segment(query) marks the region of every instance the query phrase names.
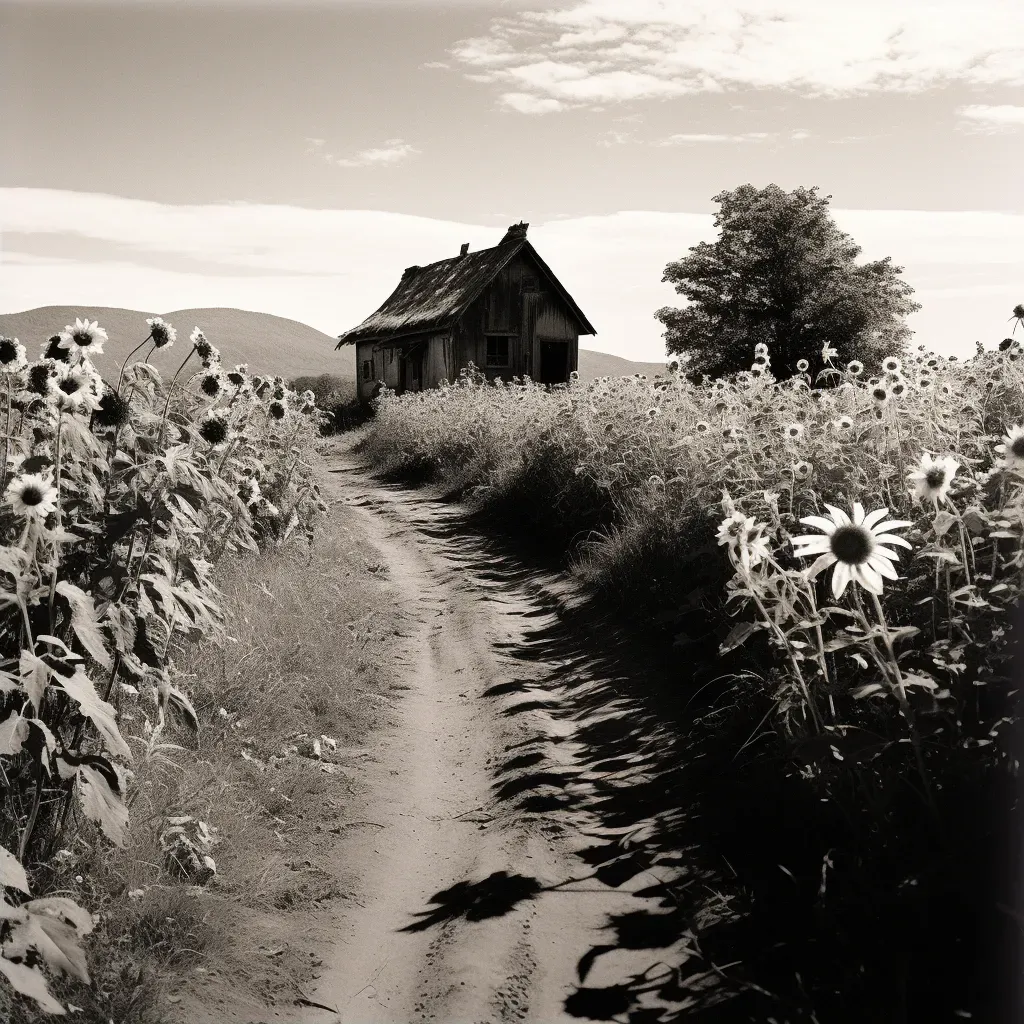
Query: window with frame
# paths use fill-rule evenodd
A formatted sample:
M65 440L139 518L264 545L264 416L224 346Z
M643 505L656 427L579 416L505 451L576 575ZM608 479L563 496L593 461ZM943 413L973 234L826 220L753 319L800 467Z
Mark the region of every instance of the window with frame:
M362 377L364 381L368 381L372 379L373 375L373 364L372 360L364 360L362 366Z
M487 337L486 342L486 367L507 367L509 363L509 337Z

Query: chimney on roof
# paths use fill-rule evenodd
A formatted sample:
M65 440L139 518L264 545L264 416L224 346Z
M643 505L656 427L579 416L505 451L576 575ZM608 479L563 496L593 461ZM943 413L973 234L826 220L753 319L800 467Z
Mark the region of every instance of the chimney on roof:
M414 277L421 267L415 264L414 266L407 267L403 273L402 281L406 281Z
M501 243L512 241L518 241L526 238L528 226L528 222L519 222L518 224L510 225Z
M460 253L460 257L467 255L469 250L470 244L468 242L461 245Z

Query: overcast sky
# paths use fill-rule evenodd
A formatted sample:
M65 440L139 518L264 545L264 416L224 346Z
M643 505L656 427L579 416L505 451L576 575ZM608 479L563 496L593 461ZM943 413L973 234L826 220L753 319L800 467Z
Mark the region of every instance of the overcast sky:
M334 335L362 320L388 296L404 267L495 244L512 221L530 221L529 236L600 332L586 345L634 358L658 359L664 349L653 311L675 299L660 279L665 264L713 232L714 194L741 184L819 185L868 258L892 255L925 307L911 321L919 340L943 352L970 352L976 338L994 344L1007 332L1010 308L1024 297L1024 3L1007 0L538 0L332 0L50 2L0 0L0 84L3 112L0 212L3 235L0 312L48 304L117 305L159 312L191 306L238 306L293 317Z

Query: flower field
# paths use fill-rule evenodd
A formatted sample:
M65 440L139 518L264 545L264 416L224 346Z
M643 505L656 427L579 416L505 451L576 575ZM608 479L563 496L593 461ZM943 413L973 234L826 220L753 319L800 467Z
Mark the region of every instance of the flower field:
M705 764L675 798L696 812L675 838L677 850L700 840L716 900L681 885L672 897L710 947L719 933L719 959L737 963L724 976L749 1016L723 1019L889 1020L894 1005L938 1005L965 1018L994 1013L1003 961L980 944L966 961L962 943L984 931L1004 951L1020 945L1007 880L998 873L1018 772L1011 621L1024 578L1024 349L1009 339L964 361L924 352L885 359L879 377L867 378L861 364L836 365L832 349L788 381L773 378L768 348L758 345L749 371L727 380L692 384L671 366L662 377L607 378L548 389L526 381L489 383L472 369L438 391L382 396L363 448L382 471L443 483L513 530L544 537L570 556L584 589L628 611L652 634L659 624L678 630L680 689L691 760ZM637 1008L657 986L633 979ZM929 981L947 969L950 983L937 989Z
M73 854L80 837L90 844L122 844L140 787L132 764L155 762L176 748L166 740L170 722L194 726L197 716L174 663L190 644L223 631L223 612L211 572L222 558L307 533L323 508L310 456L319 425L313 396L293 394L281 381L222 366L216 347L197 329L183 347L173 326L153 317L140 332L142 359L127 362L116 381L104 381L92 365L107 336L98 323L78 320L44 343L41 357L31 362L18 339L0 338L0 420L4 425L0 523L0 629L3 643L0 685L0 972L14 989L51 1014L66 1012L48 986L48 976L64 974L89 982L83 940L96 926L91 910L59 892L32 899L33 880ZM174 861L199 878L217 871L206 824L186 816L164 822L161 843Z

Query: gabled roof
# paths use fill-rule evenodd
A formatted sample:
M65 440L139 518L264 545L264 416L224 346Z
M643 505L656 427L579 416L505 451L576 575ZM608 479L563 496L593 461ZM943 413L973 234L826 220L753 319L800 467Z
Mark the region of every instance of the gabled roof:
M446 330L453 326L506 265L522 253L528 253L551 286L565 303L579 322L582 335L597 333L571 297L526 239L526 224L511 226L504 239L495 247L442 260L424 267L411 267L406 270L398 286L379 309L358 326L341 335L337 347L362 341L386 341L414 334Z

